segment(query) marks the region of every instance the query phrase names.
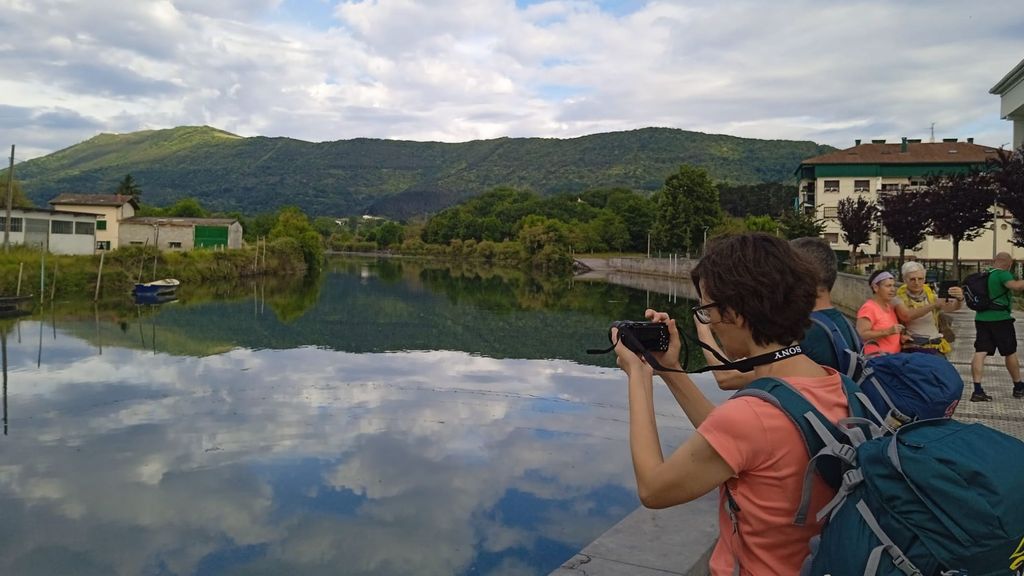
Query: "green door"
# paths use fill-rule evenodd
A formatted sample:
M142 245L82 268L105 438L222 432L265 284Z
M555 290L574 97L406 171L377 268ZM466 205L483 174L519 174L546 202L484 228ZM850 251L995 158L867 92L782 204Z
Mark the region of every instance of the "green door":
M194 230L194 244L195 248L206 248L220 246L227 247L228 241L228 228L223 226L196 226Z

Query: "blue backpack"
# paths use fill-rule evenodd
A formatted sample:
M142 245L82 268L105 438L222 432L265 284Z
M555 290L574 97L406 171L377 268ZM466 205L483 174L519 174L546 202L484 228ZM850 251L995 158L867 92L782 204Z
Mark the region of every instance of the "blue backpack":
M918 419L947 418L952 416L962 396L964 385L963 379L953 365L941 355L911 352L875 356L866 360L858 383L879 413L893 417L897 421L903 423Z
M810 471L812 466L838 493L817 515L817 521L827 520L822 532L810 541L810 552L801 571L802 576L957 576L1020 575L1024 569L1024 477L1020 472L1020 462L1024 460L1024 443L981 424L965 424L948 418L917 420L893 430L883 424L855 383L843 378L852 417L833 424L797 391L781 380L765 378L755 381L735 396L754 396L775 405L795 423L803 438L811 458L794 523L805 523L810 499ZM738 522L742 522L742 512L733 510Z
M964 382L954 366L940 355L917 353L882 354L868 358L863 355L861 342L847 343L841 332L831 318L820 312L812 312L812 321L822 327L831 340L833 349L840 360L839 371L854 380L870 400L872 405L879 414L890 417L896 422L903 423L919 419L951 417L962 396ZM851 325L851 332L856 335L856 331Z

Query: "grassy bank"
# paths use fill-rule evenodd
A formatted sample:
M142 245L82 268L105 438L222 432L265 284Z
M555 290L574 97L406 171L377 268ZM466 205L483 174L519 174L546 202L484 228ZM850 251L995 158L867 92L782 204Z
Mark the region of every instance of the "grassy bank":
M283 239L267 245L265 256L261 247L258 257L256 247L224 251L198 250L189 252L157 253L156 249L131 246L112 251L104 256L100 298L129 294L136 281L148 281L159 278L175 278L186 284L233 283L239 279L262 273L270 275L305 275L306 267L300 247L293 240ZM42 289L46 299L53 293L55 298L91 298L95 292L101 255L63 255L45 254L45 284ZM0 253L0 295L8 296L16 294L20 267L22 271L20 294L40 294L41 256L39 251L19 246L12 247L9 253Z

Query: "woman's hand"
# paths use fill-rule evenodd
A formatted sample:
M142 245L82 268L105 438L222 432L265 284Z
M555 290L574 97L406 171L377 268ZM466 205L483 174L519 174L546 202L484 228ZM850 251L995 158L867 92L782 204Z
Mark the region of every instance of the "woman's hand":
M895 324L888 329L888 335L898 334L904 331L905 327L901 324Z
M617 356L616 364L629 376L640 373L645 373L650 376L653 376L653 369L641 357L631 350L620 340L617 328L612 328L611 337L616 343L614 350Z
M963 301L963 291L961 287L957 286L953 286L948 289L948 293L950 297L959 301Z
M649 320L655 322L662 322L667 324L669 335L669 345L667 350L663 352L651 352L652 356L664 367L678 370L681 369L680 357L681 345L681 337L677 329L675 320L671 319L668 313L656 311L648 308L645 312L645 317Z

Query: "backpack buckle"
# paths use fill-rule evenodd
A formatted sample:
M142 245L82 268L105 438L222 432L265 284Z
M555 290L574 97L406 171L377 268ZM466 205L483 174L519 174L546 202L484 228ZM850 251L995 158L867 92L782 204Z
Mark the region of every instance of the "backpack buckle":
M846 491L847 493L852 492L853 488L860 484L864 479L864 474L862 470L855 468L844 472L842 479L842 490Z
M856 450L854 447L847 444L841 444L833 450L834 455L849 465L856 465Z
M898 553L892 555L892 560L895 567L908 576L922 576L920 570L903 554L898 552Z

